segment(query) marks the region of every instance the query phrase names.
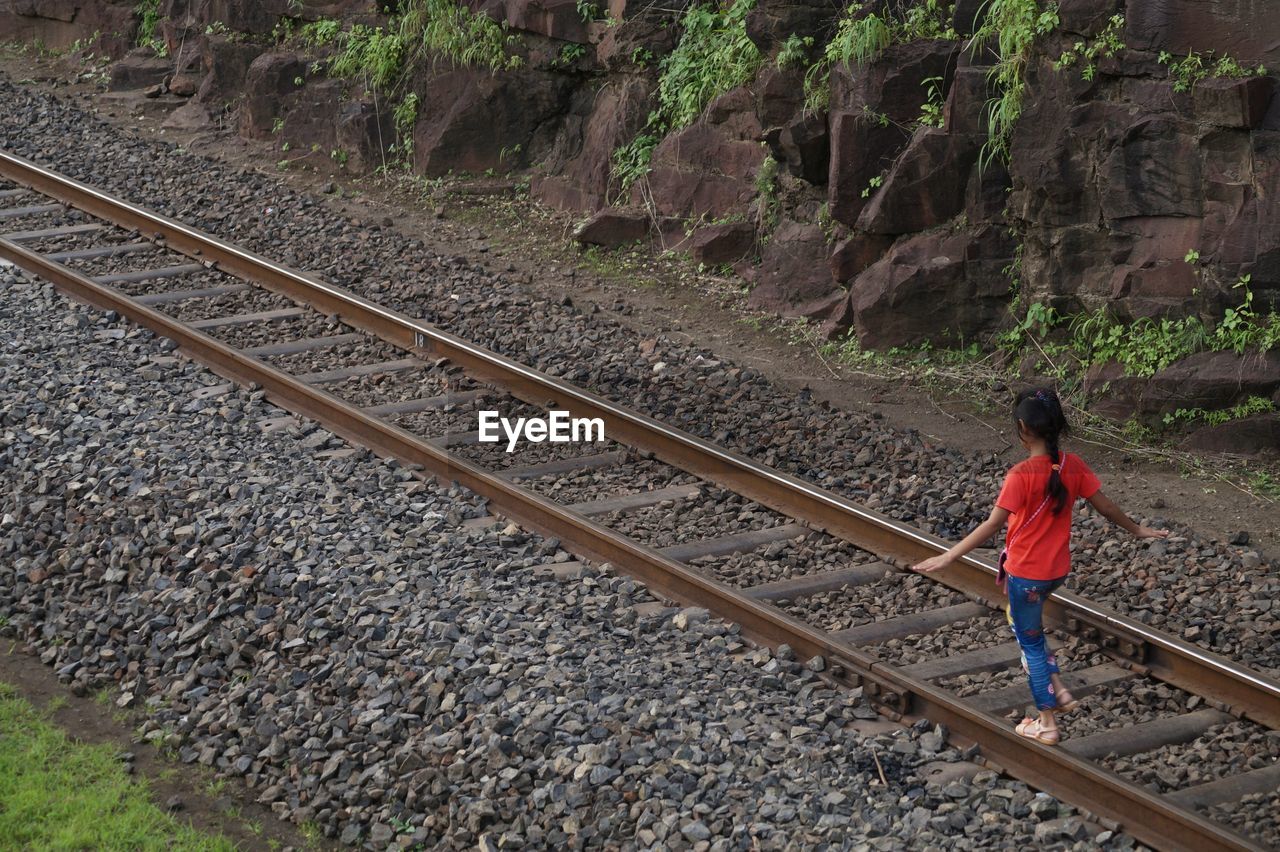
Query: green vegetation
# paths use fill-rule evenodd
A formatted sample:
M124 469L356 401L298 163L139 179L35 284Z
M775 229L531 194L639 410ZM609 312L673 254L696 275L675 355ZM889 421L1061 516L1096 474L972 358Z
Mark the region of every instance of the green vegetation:
M779 187L779 163L770 155L766 155L756 175L755 186L758 199L758 230L767 237L777 224L779 213L778 191Z
M174 820L149 801L146 787L127 776L112 747L76 744L49 722L7 684L0 684L0 834L12 848L40 849L233 850L233 844L221 837L204 835Z
M1249 350L1268 351L1280 344L1280 314L1255 312L1249 276L1243 276L1233 287L1243 292L1242 302L1236 307L1228 308L1210 330L1198 316L1155 319L1145 317L1129 322L1121 321L1105 309L1065 318L1050 306L1038 303L1029 306L1025 315L1013 329L998 338L997 343L1006 350L1018 351L1031 342L1048 354L1071 354L1078 365L1077 373L1093 365L1116 362L1124 368L1127 375L1143 378L1151 376L1178 360L1200 351L1232 351L1241 354ZM1065 326L1070 334L1065 345L1036 339Z
M167 56L167 47L164 41L157 34L157 28L161 18L159 13L160 5L160 0L141 0L134 6L134 11L140 20L136 44L141 47L150 47L160 56Z
M1048 33L1058 25L1059 19L1056 4L1041 9L1037 0L990 0L982 27L975 34L972 41L975 50L993 40L997 45L998 60L989 73L989 81L997 94L987 104L988 138L979 160L983 168L997 157L1007 162L1009 157L1009 146L1012 130L1021 113L1025 82L1025 70L1032 46L1036 39Z
M926 98L921 110L918 124L939 128L943 127L944 121L944 109L945 101L943 89L943 79L940 75L924 79L921 83L926 92Z
M329 29L312 31L309 38L329 37L338 45L339 50L328 66L332 76L362 79L366 86L391 91L402 85L407 73L429 61L447 60L459 65L483 67L495 72L520 67L522 59L507 52L516 36L506 34L506 26L481 13L475 13L451 0L412 0L400 14L392 18L385 27L371 27L358 24L346 32L332 33Z
M1252 396L1243 403L1226 409L1208 410L1201 408L1179 409L1163 418L1165 425L1171 425L1178 423L1193 423L1202 422L1209 426L1219 426L1231 421L1260 414L1269 413L1277 409L1269 398Z
M1157 60L1162 64L1168 65L1174 92L1187 92L1192 90L1197 83L1206 78L1245 78L1253 76L1265 76L1268 70L1261 64L1254 68L1250 68L1240 65L1238 61L1228 55L1224 55L1215 59L1213 53L1201 54L1190 51L1185 58L1175 59L1170 53L1162 51Z
M814 41L813 36L803 37L793 33L780 47L775 60L777 68L781 70L792 67L800 67L806 63L809 49L813 47Z
M1091 41L1077 40L1070 49L1065 51L1055 63L1055 69L1060 70L1073 66L1079 62L1082 66L1081 73L1084 80L1093 80L1096 73L1096 60L1101 57L1110 57L1125 47L1122 36L1126 20L1123 15L1118 14L1111 17L1103 31Z
M613 157L613 175L624 193L648 173L653 149L665 135L692 123L713 98L751 80L763 60L759 51L746 35L745 20L756 0L740 0L727 8L709 5L695 5L688 8L681 20L682 34L676 48L660 62L661 74L658 91L658 108L650 113L645 127L635 139L615 151Z
M587 49L585 45L574 43L570 43L563 45L556 59L551 62L552 67L568 68L575 64L586 55Z
M813 64L805 75L806 107L812 111L825 109L829 106L831 68L838 64L848 68L867 64L892 44L924 39L959 39L958 33L950 26L952 5L948 0L927 0L907 10L901 19L875 14L866 14L863 2L854 2L847 7L837 24L836 30L819 61Z
M297 31L297 37L305 44L313 48L323 47L335 43L342 34L341 22L335 19L321 19L304 25Z

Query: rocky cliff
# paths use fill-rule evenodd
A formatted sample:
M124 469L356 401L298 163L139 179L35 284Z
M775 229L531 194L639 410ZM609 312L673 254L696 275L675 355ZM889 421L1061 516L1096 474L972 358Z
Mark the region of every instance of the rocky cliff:
M751 282L754 306L819 322L826 334L876 348L983 341L1032 315L1051 340L1071 334L1098 345L1078 366L1108 414L1156 417L1195 410L1240 409L1252 445L1280 445L1276 309L1280 302L1280 102L1272 69L1280 69L1280 18L1267 0L873 0L739 0L736 10L634 0L404 0L398 3L217 0L164 0L155 4L165 58L137 49L115 66L114 86L160 85L191 100L177 120L196 127L221 115L244 135L330 149L355 168L406 167L423 175L526 171L537 200L590 217L581 238L607 244L649 237L709 264L730 264ZM98 31L117 52L130 42L131 5L60 0L0 0L0 31L63 45ZM1144 343L1148 354L1106 345L1106 334Z

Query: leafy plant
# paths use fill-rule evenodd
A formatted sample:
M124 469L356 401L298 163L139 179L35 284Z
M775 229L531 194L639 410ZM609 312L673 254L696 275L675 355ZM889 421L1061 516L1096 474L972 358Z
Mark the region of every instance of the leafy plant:
M1034 41L1057 27L1059 20L1056 4L1041 9L1037 0L990 0L983 24L973 36L972 42L974 51L995 39L998 59L989 72L989 82L997 93L987 104L988 136L980 157L980 165L984 167L997 157L1007 162L1012 131L1021 113L1025 84L1025 69Z
M141 0L134 6L134 12L140 19L136 44L141 47L151 47L160 56L167 56L167 47L162 39L158 38L157 33L158 25L161 19L160 10L161 0Z
M401 83L409 70L426 63L428 58L447 60L458 65L484 67L494 72L515 69L523 63L521 57L507 53L516 36L506 34L506 24L499 24L485 14L473 12L451 0L411 0L400 15L391 19L386 27L374 27L358 24L338 36L339 54L330 62L330 73L337 77L360 77L371 87L393 89Z
M409 165L412 161L414 147L413 130L418 116L419 98L416 93L408 93L393 110L393 125L396 135L396 141L393 145L398 146L398 150L405 165Z
M601 17L601 10L596 0L576 0L576 10L581 20L586 23L590 23L597 20Z
M1079 61L1082 65L1081 75L1086 80L1093 80L1096 73L1096 60L1100 57L1110 57L1125 47L1122 37L1125 24L1125 17L1119 13L1111 17L1103 31L1091 41L1080 40L1075 42L1069 50L1064 51L1055 63L1055 69L1060 70L1074 65Z
M838 64L847 67L866 65L892 44L924 39L945 38L955 40L960 37L951 26L952 4L943 0L927 0L910 7L900 20L889 15L865 14L864 2L854 2L847 7L838 22L832 39L825 47L822 58L811 66L805 77L806 108L815 113L829 106L831 69Z
M653 151L660 139L656 133L642 132L630 142L615 149L611 157L611 170L613 178L617 180L623 193L648 174Z
M285 120L281 117L274 117L271 130L271 134L279 134L283 129L285 125Z
M341 22L335 19L322 19L303 25L298 33L299 39L309 46L316 48L326 46L337 41L341 34Z
M921 125L940 128L944 125L944 106L943 79L940 75L924 79L921 83L926 92L926 98L921 110L919 121Z
M755 180L755 188L759 201L758 215L759 219L759 230L763 233L770 233L777 224L779 203L778 198L778 185L779 163L771 156L766 155L757 173Z
M882 173L869 179L868 184L861 192L860 198L869 198L874 191L883 185L886 175Z
M1180 422L1191 423L1202 421L1209 426L1219 426L1231 421L1274 411L1276 407L1270 399L1263 397L1251 396L1243 403L1228 408L1207 410L1197 407L1188 409L1182 408L1164 416L1163 421L1167 426Z
M762 60L759 50L746 34L745 19L756 0L739 0L730 6L696 5L688 7L681 20L682 34L676 48L660 62L661 75L657 93L658 106L649 116L645 127L635 139L615 151L613 157L613 174L624 194L638 180L647 175L653 149L666 134L691 124L713 98L747 82L753 77Z
M1199 263L1200 258L1200 252L1195 249L1189 249L1184 257L1184 262L1191 264Z
M587 54L587 50L584 45L575 43L571 43L563 45L558 56L551 64L558 67L567 68L573 65Z
M1158 61L1162 64L1168 65L1174 92L1190 92L1198 82L1209 77L1222 78L1244 78L1254 76L1264 76L1268 73L1266 67L1260 64L1252 69L1242 65L1230 55L1223 55L1215 59L1213 51L1203 54L1190 51L1185 58L1175 60L1171 54L1163 50L1158 57Z
M807 59L808 51L815 44L812 36L801 37L797 34L791 34L783 43L779 49L775 60L777 69L784 69L803 65Z
M638 47L633 50L630 58L632 63L643 69L647 67L654 59L653 53L649 49L642 47Z

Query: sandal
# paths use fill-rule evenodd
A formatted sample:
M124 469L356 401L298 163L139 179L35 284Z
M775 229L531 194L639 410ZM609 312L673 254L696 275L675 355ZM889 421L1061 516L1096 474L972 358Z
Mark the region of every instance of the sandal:
M1070 713L1076 711L1081 706L1081 700L1071 696L1070 700L1065 703L1059 703L1054 712L1061 713ZM1067 696L1071 695L1068 691Z
M1043 744L1052 746L1058 744L1060 737L1059 732L1056 728L1052 729L1047 729L1043 727L1039 719L1027 717L1016 726L1015 730L1017 734L1025 738L1032 739Z

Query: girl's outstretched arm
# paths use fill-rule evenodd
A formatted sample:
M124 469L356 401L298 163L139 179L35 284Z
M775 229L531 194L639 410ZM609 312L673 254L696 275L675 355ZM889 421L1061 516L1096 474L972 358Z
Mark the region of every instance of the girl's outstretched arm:
M925 560L912 567L913 572L930 572L942 569L988 540L1003 527L1010 513L1006 510L998 507L993 508L990 517L960 542L944 553Z
M1100 514L1140 539L1151 538L1167 538L1170 532L1166 530L1159 530L1137 524L1133 521L1112 501L1104 495L1100 490L1087 500Z

